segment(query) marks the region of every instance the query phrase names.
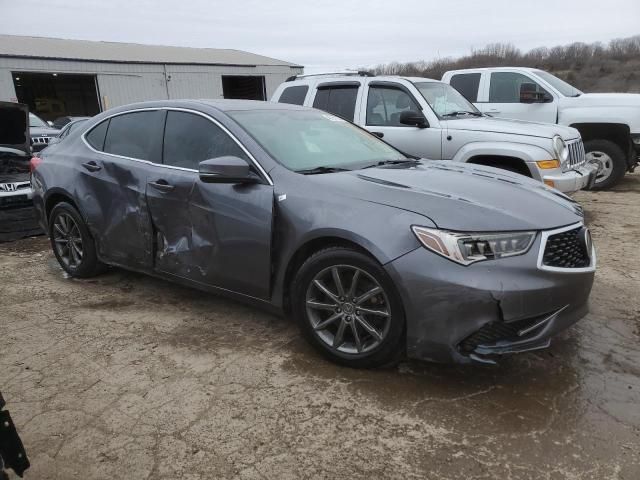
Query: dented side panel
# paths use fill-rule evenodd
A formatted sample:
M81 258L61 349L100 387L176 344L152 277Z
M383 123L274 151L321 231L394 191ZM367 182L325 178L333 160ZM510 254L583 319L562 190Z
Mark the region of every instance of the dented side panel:
M152 265L152 236L151 221L146 196L146 187L149 167L147 163L104 155L94 154L92 157L101 170L92 172L83 167L81 158L72 164L77 174L72 189L77 192L74 196L83 207L87 222L97 242L99 256L104 259L121 265L130 266L137 269L149 269Z
M205 183L198 178L197 172L172 169L157 165L153 167L147 190L147 196L155 237L154 265L157 272L170 274L202 284L221 288L257 298L267 299L270 288L271 236L273 187L266 185L236 185ZM161 191L152 186L158 182L165 183L175 187L170 191Z

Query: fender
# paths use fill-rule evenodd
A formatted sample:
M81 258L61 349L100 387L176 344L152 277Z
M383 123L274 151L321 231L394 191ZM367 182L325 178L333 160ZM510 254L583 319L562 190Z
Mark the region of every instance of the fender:
M548 160L554 157L544 148L529 144L512 142L472 142L465 145L457 151L452 160L466 163L474 157L479 156L510 157L519 159L527 163L533 178L540 180L539 169L535 166L535 162L541 160Z

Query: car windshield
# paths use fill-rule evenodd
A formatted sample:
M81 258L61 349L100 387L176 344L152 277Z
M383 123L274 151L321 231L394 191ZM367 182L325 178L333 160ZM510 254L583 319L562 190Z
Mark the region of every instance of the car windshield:
M379 162L390 162L407 160L405 156L395 149L368 133L340 118L327 113L313 110L248 110L226 112L236 121L277 161L287 168L296 172L315 171L314 173L326 173L332 170L350 170L370 166Z
M33 113L29 113L29 126L32 127L48 127L48 124L34 114Z
M457 118L461 118L466 115L482 116L481 112L471 103L467 100L454 88L447 84L440 82L413 82L416 87L439 118L453 119Z
M540 70L536 70L535 73L559 92L561 95L569 97L576 97L580 96L583 92L582 92L568 83L553 75L545 71Z

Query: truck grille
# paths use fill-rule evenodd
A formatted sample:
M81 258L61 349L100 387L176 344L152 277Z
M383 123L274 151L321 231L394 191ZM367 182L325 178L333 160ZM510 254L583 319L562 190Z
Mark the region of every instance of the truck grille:
M580 166L585 163L585 152L582 140L578 139L573 141L567 142L567 147L569 151L569 155L568 166L571 168L576 168Z
M580 238L582 232L585 227L581 226L567 231L554 234L548 237L545 247L542 263L544 266L569 269L576 268L585 268L589 266L591 262L590 254L583 243Z

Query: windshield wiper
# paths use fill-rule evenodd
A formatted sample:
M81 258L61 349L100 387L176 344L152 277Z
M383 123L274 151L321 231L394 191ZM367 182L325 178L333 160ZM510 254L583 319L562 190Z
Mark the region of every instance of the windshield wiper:
M313 168L309 169L295 170L295 172L306 175L323 174L328 173L332 173L344 171L349 171L349 169L338 167L334 167L320 166Z
M441 116L446 117L453 116L466 115L464 114L469 115L480 117L484 115L480 112L468 111L457 111L453 112L447 113Z
M362 167L363 169L367 168L371 168L386 165L392 165L410 163L417 163L417 159L399 159L397 160L385 160L379 161L373 164Z

